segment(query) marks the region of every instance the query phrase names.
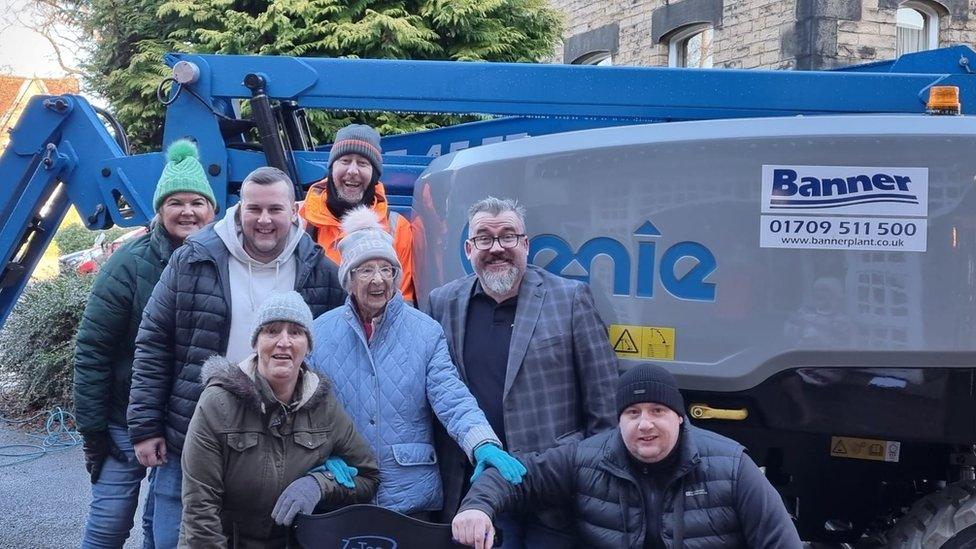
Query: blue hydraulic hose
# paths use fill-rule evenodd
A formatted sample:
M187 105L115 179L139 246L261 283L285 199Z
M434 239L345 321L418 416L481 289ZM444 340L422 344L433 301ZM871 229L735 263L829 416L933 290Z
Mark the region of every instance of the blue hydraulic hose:
M17 420L0 417L0 424L21 425L26 424L46 415L45 427L41 433L27 433L28 438L39 439L38 444L16 444L0 445L0 468L28 462L42 457L50 452L68 449L78 445L81 441L81 437L75 429L68 426L76 424L74 415L58 406L45 413L40 413L25 419Z

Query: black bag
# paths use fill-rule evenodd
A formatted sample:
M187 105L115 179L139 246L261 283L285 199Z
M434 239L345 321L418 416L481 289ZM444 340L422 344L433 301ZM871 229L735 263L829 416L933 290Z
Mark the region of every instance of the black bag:
M299 546L305 549L358 549L366 547L373 549L453 549L463 546L453 543L451 525L425 522L378 506L359 504L345 507L325 514L313 515L298 515L292 527Z

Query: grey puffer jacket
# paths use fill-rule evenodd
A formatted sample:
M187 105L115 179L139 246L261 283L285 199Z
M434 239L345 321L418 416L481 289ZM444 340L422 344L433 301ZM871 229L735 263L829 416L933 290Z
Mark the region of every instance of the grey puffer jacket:
M780 497L738 443L714 433L686 424L683 428L675 472L663 491L663 514L659 518L662 541L667 548L700 549L800 549L801 541ZM528 510L537 506L573 502L582 548L643 549L646 528L644 502L638 483L630 471L628 454L617 428L579 441L522 458L528 472L521 485L510 485L493 470L486 471L473 486L461 504L461 510L479 509L494 519L497 513Z
M279 496L288 485L334 454L358 469L353 490L338 485L330 473L312 473L322 492L321 505L331 508L346 504L370 502L379 482L379 471L369 446L356 432L352 422L335 397L328 382L303 366L293 403L286 407L277 401L267 383L256 371L256 360L253 355L238 365L219 357L212 358L203 367L202 381L206 386L190 426L182 457L183 480L182 489L183 510L180 535L180 547L286 547L289 529L275 525L270 515Z
M178 456L183 446L185 434L203 387L199 380L201 366L208 358L226 353L230 326L230 283L227 248L211 224L187 239L184 245L174 252L147 304L136 340L128 418L129 436L135 444L154 437L165 436L169 450ZM294 289L303 297L315 317L343 304L346 296L338 281L337 267L306 234L302 234L294 253L297 260L297 271Z

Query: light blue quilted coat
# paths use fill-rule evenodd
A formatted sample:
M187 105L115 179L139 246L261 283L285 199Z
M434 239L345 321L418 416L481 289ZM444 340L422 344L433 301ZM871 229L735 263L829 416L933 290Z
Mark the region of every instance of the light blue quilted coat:
M433 422L438 419L471 460L474 448L485 442L501 444L452 363L441 326L423 313L405 305L398 292L389 304L368 345L364 330L349 298L344 305L325 313L314 321L311 366L332 380L338 399L353 420L357 430L372 446L379 464L381 482L375 504L404 513L441 509L443 497L433 438Z

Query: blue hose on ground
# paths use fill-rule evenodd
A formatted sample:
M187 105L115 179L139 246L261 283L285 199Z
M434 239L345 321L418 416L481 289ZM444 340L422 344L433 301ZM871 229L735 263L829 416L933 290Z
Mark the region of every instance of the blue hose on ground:
M56 407L51 411L39 413L26 419L16 420L10 419L0 416L0 425L25 425L47 414L44 429L39 433L27 433L28 438L39 440L37 444L16 444L0 445L0 468L28 462L42 457L53 451L59 451L71 448L81 443L81 436L73 427L69 427L69 421L72 426L76 423L74 415L60 407ZM1 426L5 430L12 430Z

